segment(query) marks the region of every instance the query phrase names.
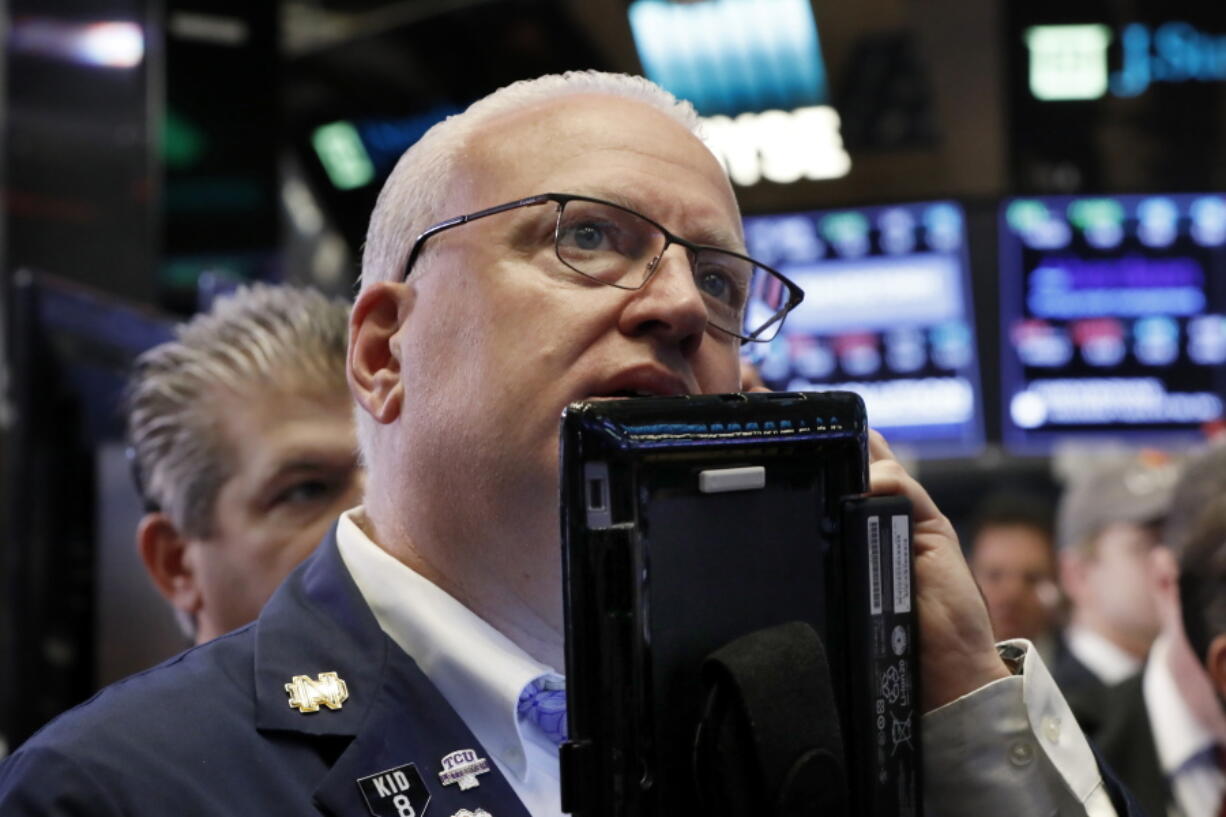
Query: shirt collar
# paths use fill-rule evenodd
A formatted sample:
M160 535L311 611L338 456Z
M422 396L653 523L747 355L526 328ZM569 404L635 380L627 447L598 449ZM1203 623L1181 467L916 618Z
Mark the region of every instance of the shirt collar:
M338 522L337 545L344 563L383 631L418 664L425 675L439 690L487 751L522 781L527 773L526 754L517 711L518 698L526 685L543 675L557 676L553 669L539 662L443 590L386 552L368 537L358 523L363 513L361 506L343 514Z
M1068 648L1077 659L1106 684L1110 685L1118 683L1135 674L1141 669L1141 661L1099 634L1083 627L1069 627L1066 638Z
M1178 688L1171 672L1168 653L1170 648L1169 638L1164 634L1156 640L1151 649L1142 680L1143 695L1162 771L1170 777L1215 744L1214 735L1202 725L1188 706Z

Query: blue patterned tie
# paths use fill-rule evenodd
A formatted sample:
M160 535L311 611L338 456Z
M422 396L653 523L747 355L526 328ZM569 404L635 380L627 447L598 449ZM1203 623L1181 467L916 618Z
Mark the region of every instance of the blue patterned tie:
M539 677L526 685L518 701L517 710L520 717L538 728L544 736L557 746L567 738L566 694L564 679L556 675L548 675Z

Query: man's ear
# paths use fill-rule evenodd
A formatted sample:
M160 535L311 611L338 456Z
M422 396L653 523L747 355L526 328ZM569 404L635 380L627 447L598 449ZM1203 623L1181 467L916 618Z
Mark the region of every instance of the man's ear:
M1066 597L1075 602L1082 597L1086 580L1087 566L1087 557L1075 547L1059 552L1057 564L1060 588Z
M188 542L164 513L152 512L144 516L137 529L137 546L139 555L156 588L175 608L195 619L203 605L203 594L186 555Z
M385 424L398 419L403 403L403 384L401 380L401 365L396 338L400 328L411 310L415 291L404 284L385 282L370 286L358 295L350 314L347 377L353 397L377 422Z
M1208 650L1206 665L1215 690L1221 700L1226 700L1226 634L1220 634L1211 639Z
M1179 566L1174 554L1171 549L1163 545L1155 545L1149 555L1149 571L1152 587L1159 601L1173 599L1178 604L1178 586Z

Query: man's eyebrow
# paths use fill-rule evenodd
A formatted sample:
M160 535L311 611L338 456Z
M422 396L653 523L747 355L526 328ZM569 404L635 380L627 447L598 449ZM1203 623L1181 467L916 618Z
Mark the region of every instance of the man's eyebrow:
M745 253L744 243L736 234L717 228L703 227L684 237L698 244L713 246L718 248L740 253Z

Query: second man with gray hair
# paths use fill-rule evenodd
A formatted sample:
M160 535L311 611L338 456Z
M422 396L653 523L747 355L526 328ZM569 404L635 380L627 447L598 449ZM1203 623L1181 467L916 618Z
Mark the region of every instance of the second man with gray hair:
M211 309L180 326L175 339L152 348L139 358L128 391L128 429L133 465L147 511L137 531L138 552L155 586L175 609L182 629L199 644L253 620L283 577L312 551L338 513L360 502L361 489L351 406L344 375L348 304L310 289L256 284L219 298Z

